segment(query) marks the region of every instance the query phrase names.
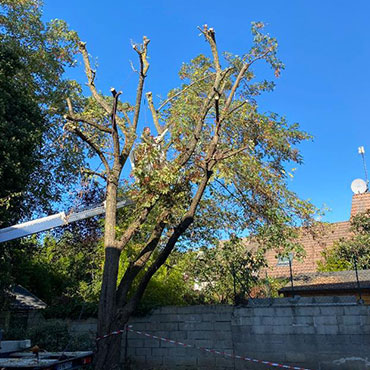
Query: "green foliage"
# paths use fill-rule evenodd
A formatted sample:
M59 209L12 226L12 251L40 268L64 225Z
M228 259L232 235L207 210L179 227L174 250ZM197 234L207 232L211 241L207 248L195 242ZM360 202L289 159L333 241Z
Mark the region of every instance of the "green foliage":
M263 251L256 246L249 248L245 241L232 235L230 240L223 242L219 242L216 246L209 248L202 248L195 252L188 253L188 266L187 271L190 280L193 284L205 303L236 303L251 296L252 289L257 287L260 281L259 276L260 271L266 264Z
M65 316L75 316L82 304L86 301L84 312L96 312L96 296L91 298L92 282L101 269L101 264L103 249L100 243L101 233L101 220L96 217L73 223L58 231L45 235L43 239L38 241L36 237L26 239L27 243L18 241L5 245L2 250L6 253L7 266L9 266L9 272L16 283L22 285L47 303L50 307L50 311L56 311L56 317L64 316L61 311L65 311ZM89 186L82 195L81 204L75 206L84 206L98 203L101 199L101 193L95 186ZM59 311L55 306L62 307Z
M4 333L4 338L7 340L22 340L26 338L31 340L32 345L38 345L42 350L51 351L76 351L91 350L94 344L90 337L86 334L80 335L70 335L66 324L57 320L46 320L48 321L41 320L38 325L27 329L21 326L12 326L8 331Z
M0 206L0 228L8 226L41 212L50 212L54 203L60 200L65 190L73 184L79 171L79 164L83 162L83 156L72 151L75 140L67 141L62 149L62 127L57 124L64 111L66 94L74 89L72 82L62 79L65 68L73 65L77 37L76 33L69 30L64 22L55 20L45 25L41 18L41 10L42 2L37 0L0 0ZM14 281L13 268L18 269L18 262L25 266L19 253L29 247L29 241L3 243L0 252L0 290L2 291ZM40 274L44 267L36 266L39 271L32 274Z
M98 307L97 302L93 302L83 301L79 296L79 292L76 292L75 296L71 295L67 296L63 295L60 297L54 298L52 304L45 308L42 313L45 319L75 319L79 320L84 319L93 318L97 317L97 313Z
M0 162L0 201L8 206L0 210L0 225L4 227L39 211L51 210L51 203L60 200L64 189L74 182L79 170L79 165L84 157L72 150L75 141L62 142L63 135L62 128L58 123L65 111L65 98L74 89L75 83L63 79L64 70L73 64L78 38L76 33L69 30L65 22L54 20L47 24L42 21L42 2L37 0L18 0L14 1L0 0L0 7Z
M0 307L9 304L9 297L6 293L10 286L15 283L17 272L23 277L23 271L22 266L24 265L24 261L30 261L37 245L36 237L34 237L23 240L21 244L19 241L12 241L1 244L0 253L0 287L1 291L0 298Z
M42 246L38 246L34 251L30 259L19 259L18 265L13 269L13 273L18 284L21 284L31 291L40 298L50 305L60 304L72 306L64 310L74 312L75 299L79 305L83 301L91 302L91 289L90 285L94 279L94 275L99 273L101 267L102 249L98 243L99 239L92 239L94 230L91 230L91 235L86 237L82 240L78 240L79 236L78 227L82 226L77 224L74 228L75 235L65 232L58 240L50 235L46 236Z
M324 259L323 261L318 263L318 267L319 271L335 271L350 270L354 269L356 263L358 269L370 269L370 211L366 211L366 212L358 214L351 219L351 227L350 229L352 236L348 238L343 238L333 244L333 246L322 252Z
M246 74L230 107L231 113L224 117L218 145L219 151L226 153L225 158L216 164L209 186L202 199L203 212L198 215L202 224L214 232L222 225L225 231L230 228L237 233L247 230L252 234L258 234L266 248L278 248L282 251L293 250L302 255L302 247L296 241L296 226L310 225L315 208L307 202L300 200L297 195L287 189L286 181L291 175L286 169L287 163L301 163L302 159L296 146L300 142L311 138L308 134L300 130L297 124L288 124L284 118L276 114L259 112L255 101L262 92L272 89L274 83L266 82L258 82L251 67ZM185 82L181 87L170 92L168 96L170 98L181 92L168 106L160 116L172 133L166 158L171 160L185 151L191 144L197 120L197 115L214 81L214 65L210 58L200 55L182 66L179 76ZM255 43L248 53L240 56L229 53L225 54L226 67L231 69L225 80L219 102L220 108L227 104L227 98L237 75L247 60L251 65L260 54L268 53L264 61L274 69L276 77L283 67L276 55L277 41L262 32L264 24L254 23L252 31ZM168 166L168 171L175 180L168 180L180 182L194 192L203 176L202 164L206 156L214 130L215 109L210 108L196 150L191 160L175 175L177 170L171 161ZM146 190L153 186L156 190L167 189L168 185L158 183L157 178L164 171L163 167L158 168L159 175L153 170L145 175L146 164L142 164L140 176L146 176L148 182L142 185ZM213 215L217 215L218 219L207 222ZM186 208L188 205L184 200L181 205Z
M144 315L152 310L161 306L172 305L184 305L188 303L189 294L191 294L189 287L185 282L185 273L177 267L169 267L169 264L161 267L151 280L137 309L134 315Z
M26 210L22 206L22 194L30 183L32 174L40 165L40 156L42 136L46 129L44 118L33 94L23 86L23 82L16 77L23 72L24 66L20 56L14 51L8 43L0 43L0 50L0 164L0 197L6 204L0 210L0 225L18 220L20 215L25 214Z
M101 263L101 257L97 253L94 260L97 264L91 271L86 264L79 265L79 276L75 275L73 269L78 266L73 266L73 258L70 256L65 256L64 261L65 265L53 255L53 262L46 260L41 260L39 256L35 258L36 262L44 267L43 271L37 270L33 264L29 268L32 272L28 270L24 270L30 281L31 276L37 275L33 283L32 281L32 292L50 304L43 312L44 318L70 318L74 319L81 318L96 317L100 290L102 269L97 265ZM155 275L151 281L138 308L135 312L135 315L143 315L158 307L166 305L183 305L191 302L190 297L193 293L189 284L185 284L185 274L184 270L177 267L171 267L168 265L161 268ZM124 271L124 256L121 261L121 271ZM30 287L25 280L24 286ZM76 246L70 245L71 250ZM85 274L85 279L80 276Z
M258 298L277 298L279 297L279 293L278 291L282 288L286 286L289 281L289 279L285 278L273 278L266 276L260 280L258 286L257 294Z
M35 244L21 247L13 256L13 273L17 282L28 289L49 305L44 311L45 318L83 318L96 316L101 284L102 264L104 250L101 241L101 221L93 218L72 224L56 235L49 234L45 236L40 246L34 239ZM170 304L177 305L185 304L191 292L189 288L184 282L184 270L167 266L163 266L155 275L150 283L136 314L143 314L157 307ZM130 248L121 255L120 269L122 274L127 266L128 254L137 248L141 238L134 238ZM130 213L129 208L120 211L121 224L123 229L126 215ZM98 192L89 202L96 202L100 196ZM89 189L85 196L92 196L94 189ZM29 258L23 258L26 253Z
M140 113L144 80L146 76L148 39L144 38L143 45L133 45L141 60L136 105L116 104L120 93L111 90L113 97L99 93L94 81L96 71L91 68L85 43L80 44L92 97L86 98L81 92L71 97L71 107L65 127L70 133L79 137L88 148L88 155L95 155L104 163L102 174L107 180L107 204L113 205L106 219L105 248L110 251L113 245L118 250L117 254L106 253L106 274L99 271L93 284L92 295L97 297L100 286L104 289L100 309L100 328L110 327L117 316L125 318L141 299L143 309L165 303L179 303L201 300L205 302L234 302L237 297L246 297L255 288L259 288L258 273L264 265L263 251L273 247L281 256L293 250L298 257L304 254L302 247L297 241L297 227L312 225L315 208L287 188L287 181L294 171L287 169L302 163L302 158L297 148L298 144L312 137L277 114L260 111L256 101L262 93L271 91L275 86L265 69L258 69L262 76L257 80L255 64L263 60L273 71L274 77L278 77L284 66L277 56L277 41L263 31L263 23L252 23L253 42L249 51L242 55L218 54L214 30L205 26L201 30L210 47L212 56L200 55L183 64L179 72L180 86L170 91L158 109L154 108L153 95L146 94L156 132L152 133L152 128L142 126L138 119ZM115 222L116 183L122 184L121 193L135 203L131 206L119 212L117 226ZM240 241L240 236L251 235L264 247L254 252L246 250ZM129 152L133 165L131 176L120 182ZM193 282L203 283L202 299L193 294ZM210 248L224 234L236 234L232 240ZM181 257L174 261L170 254L177 250L190 265L185 268ZM201 250L205 257L202 262L195 252L185 254L189 248ZM167 265L181 271L176 275ZM119 257L120 263L118 274L116 268Z

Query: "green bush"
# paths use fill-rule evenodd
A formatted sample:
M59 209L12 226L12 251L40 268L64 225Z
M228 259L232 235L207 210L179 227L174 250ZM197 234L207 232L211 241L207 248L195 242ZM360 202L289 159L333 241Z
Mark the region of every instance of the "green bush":
M73 299L73 297L60 297L62 298L56 299L54 303L43 310L43 316L47 319L64 319L68 318L73 319L85 319L93 317L97 317L98 304L95 302L84 302L77 299Z
M4 333L4 339L13 340L30 339L32 346L35 345L39 346L42 350L49 351L75 351L92 350L94 343L88 334L75 335L71 335L68 331L67 325L59 320L46 320L48 321L41 322L36 326L29 329L25 329L21 326L14 326Z

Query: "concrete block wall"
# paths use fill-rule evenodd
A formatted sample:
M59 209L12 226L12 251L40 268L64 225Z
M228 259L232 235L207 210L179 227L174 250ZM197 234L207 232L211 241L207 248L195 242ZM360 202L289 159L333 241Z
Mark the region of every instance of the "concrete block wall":
M155 311L152 315L141 318L136 318L130 323L135 330L143 331L163 337L197 346L216 349L232 353L233 349L233 342L231 326L233 306L216 306L163 307ZM129 332L128 339L127 354L137 369L154 369L158 368L171 369L175 368L184 369L210 369L216 367L216 363L221 364L225 362L225 368L229 366L228 361L200 351L195 349L183 347L137 335Z
M68 329L70 334L77 336L82 334L87 336L91 338L93 340L95 340L96 336L97 328L97 319L93 318L88 318L90 319L80 320L68 320L66 321Z
M134 329L200 347L204 347L238 355L317 370L370 370L370 306L358 305L352 297L321 297L317 300L313 297L292 300L288 298L254 300L245 307L221 306L162 307L146 317L132 319L131 324ZM235 369L263 370L271 368L266 365L218 356L195 349L182 347L129 332L127 336L127 348L123 339L122 354L128 356L133 369L152 369L205 370L216 369L220 370Z

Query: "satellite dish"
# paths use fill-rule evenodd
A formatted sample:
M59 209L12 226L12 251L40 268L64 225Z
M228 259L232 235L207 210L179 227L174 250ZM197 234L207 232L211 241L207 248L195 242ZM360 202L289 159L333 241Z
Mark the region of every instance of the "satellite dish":
M367 190L367 185L365 181L361 179L355 179L351 184L351 190L352 190L354 194L361 194L366 192Z

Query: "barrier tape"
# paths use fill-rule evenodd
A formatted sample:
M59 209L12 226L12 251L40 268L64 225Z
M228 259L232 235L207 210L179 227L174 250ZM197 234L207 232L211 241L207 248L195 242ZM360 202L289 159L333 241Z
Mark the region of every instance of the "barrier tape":
M114 331L108 334L96 338L97 341L104 339L108 337L121 334L127 331L148 337L154 339L169 343L182 346L186 348L192 348L200 350L204 352L211 353L225 357L258 363L271 366L285 369L296 370L312 370L306 368L287 365L277 363L273 362L255 359L238 355L232 354L203 347L199 347L194 345L187 344L182 342L150 334L145 332L134 330L131 325L125 328L125 329Z

